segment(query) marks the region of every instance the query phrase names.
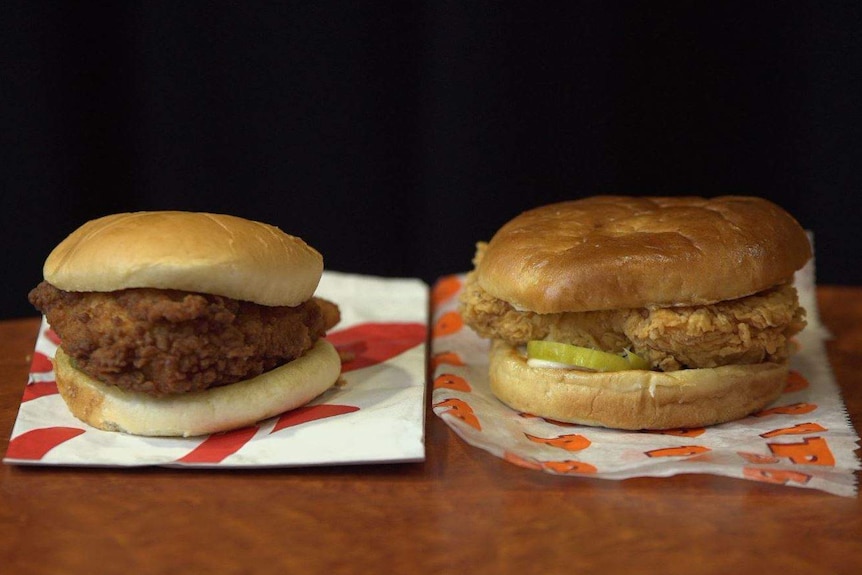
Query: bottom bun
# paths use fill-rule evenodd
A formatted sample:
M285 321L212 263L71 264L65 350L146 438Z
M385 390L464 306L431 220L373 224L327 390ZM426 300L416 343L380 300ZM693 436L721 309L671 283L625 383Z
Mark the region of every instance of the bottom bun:
M104 430L147 436L197 436L243 427L306 404L332 386L338 379L341 369L340 357L332 344L324 340L319 341L304 355L280 367L253 378L228 385L172 396L157 397L138 392L130 392L99 382L73 366L68 355L58 348L54 360L56 382L61 396L74 416L91 426Z
M499 340L492 343L489 372L491 390L497 398L515 410L557 421L629 430L686 428L706 426L742 418L768 405L782 393L787 382L788 366L783 363L766 363L664 372L637 370L598 373L563 369L529 367L525 357L515 348Z

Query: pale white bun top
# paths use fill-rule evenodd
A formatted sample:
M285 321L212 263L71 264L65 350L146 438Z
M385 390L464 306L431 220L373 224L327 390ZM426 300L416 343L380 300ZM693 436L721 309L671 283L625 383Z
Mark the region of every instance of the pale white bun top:
M487 292L519 309L542 313L552 313L683 305L703 305L746 296L792 280L794 272L802 267L812 255L807 235L797 221L780 207L759 197L727 196L714 198L598 196L548 205L524 212L503 226L491 239L476 270L478 284Z
M285 233L275 226L234 216L196 212L154 211L114 214L87 222L62 241L49 255L43 267L44 279L61 290L78 292L91 291L105 292L133 288L173 289L219 295L269 306L295 306L309 299L317 288L323 269L322 255L300 239Z

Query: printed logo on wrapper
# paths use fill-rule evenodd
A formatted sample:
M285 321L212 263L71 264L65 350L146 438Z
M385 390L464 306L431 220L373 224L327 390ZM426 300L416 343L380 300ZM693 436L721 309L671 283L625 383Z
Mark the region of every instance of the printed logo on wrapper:
M470 392L471 390L470 386L466 379L457 375L449 373L444 373L435 378L434 383L434 389L443 388L466 392Z
M424 458L424 428L425 342L429 330L423 319L429 289L418 280L392 280L324 271L318 295L336 302L353 321L326 335L344 358L341 380L334 387L309 404L246 428L195 438L144 438L93 429L72 417L58 393L50 360L60 341L43 319L37 340L27 386L4 461L11 463L28 464L222 466L286 466L373 462L416 461ZM384 288L392 304L385 309L363 296L369 292L377 293ZM388 422L397 435L381 438L376 430ZM381 403L380 397L396 387L399 391L395 399ZM101 449L105 441L113 448Z
M569 434L559 435L552 437L545 437L537 436L525 433L525 437L532 442L559 448L568 451L580 451L590 446L592 442L584 436L579 434Z
M817 323L813 276L808 269L797 275L796 285L802 305L809 310L809 327L798 336L798 351L792 360L787 386L781 398L768 408L741 420L706 428L637 432L619 431L551 421L509 409L491 394L487 379L489 343L464 326L456 308L465 275L447 276L435 285L432 313L432 405L434 412L466 442L523 468L561 475L588 475L595 478L614 479L694 473L705 473L780 485L811 488L849 497L856 494L855 473L860 465L855 453L859 437L850 425L822 343L825 331Z

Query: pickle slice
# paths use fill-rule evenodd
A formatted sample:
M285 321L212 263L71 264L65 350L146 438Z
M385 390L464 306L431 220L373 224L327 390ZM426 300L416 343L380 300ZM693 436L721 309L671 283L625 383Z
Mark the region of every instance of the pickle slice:
M623 357L627 360L630 365L630 369L643 370L648 370L651 366L647 360L639 356L630 350L627 349L623 351Z
M532 340L527 343L527 358L560 364L576 368L604 372L637 369L648 369L649 365L644 359L627 350L621 355L563 343L538 340Z

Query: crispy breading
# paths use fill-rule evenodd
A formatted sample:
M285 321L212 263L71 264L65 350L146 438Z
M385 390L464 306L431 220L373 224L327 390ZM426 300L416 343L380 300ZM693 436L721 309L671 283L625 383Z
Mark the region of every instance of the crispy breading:
M768 361L783 361L788 357L790 338L805 326L804 311L799 305L796 290L790 285L783 285L758 294L712 305L681 307L628 309L570 313L542 314L517 310L507 303L490 295L479 286L475 271L468 274L460 299L460 311L464 321L482 337L504 340L517 346L532 339L556 341L613 352L629 349L648 360L655 369L670 371L685 368L714 367L731 364L750 364Z
M219 296L178 291L141 288L110 292L65 292L43 281L30 292L30 302L45 314L52 328L61 338L63 348L74 361L77 368L99 380L126 390L141 391L159 395L201 390L250 378L272 369L302 355L340 319L336 304L316 298L295 307L269 307Z

